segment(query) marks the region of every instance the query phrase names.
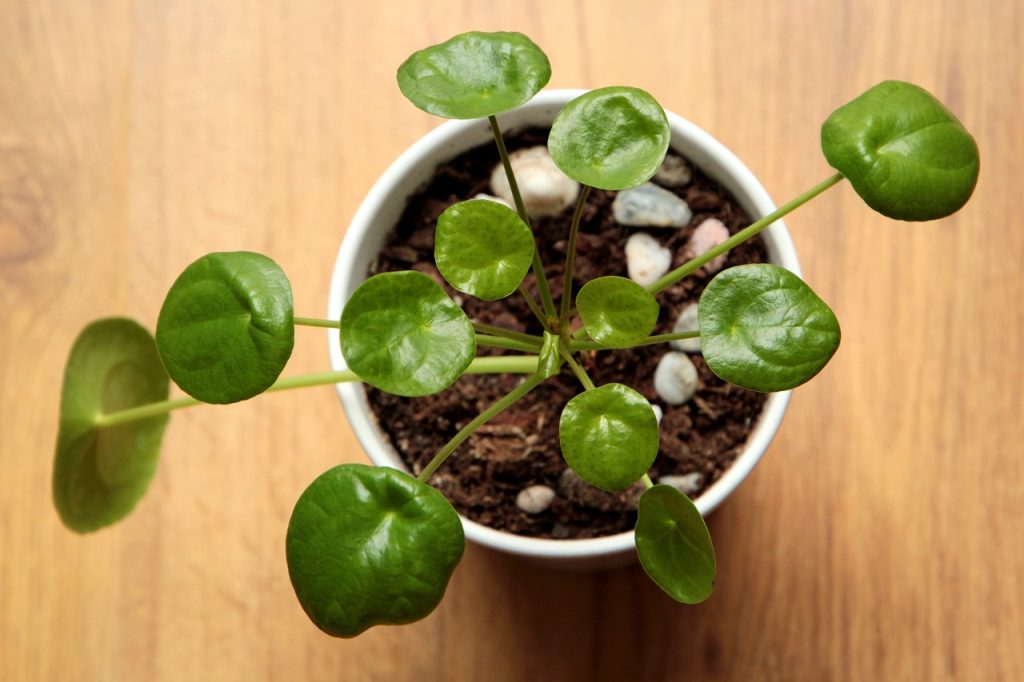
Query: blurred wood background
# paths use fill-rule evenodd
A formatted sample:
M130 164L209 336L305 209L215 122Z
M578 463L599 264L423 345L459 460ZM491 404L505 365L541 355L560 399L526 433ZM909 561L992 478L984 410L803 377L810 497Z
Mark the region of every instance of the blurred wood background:
M532 2L285 0L4 0L0 9L0 680L1024 680L1024 336L1021 201L1024 6L1019 2L908 0L885 2L642 1ZM843 321L844 345L820 378L797 391L781 432L756 472L710 521L721 567L716 594L699 608L673 604L635 567L597 574L555 573L470 546L438 612L411 627L375 629L352 641L332 640L311 626L294 599L284 561L283 534L294 500L313 477L337 462L363 460L331 388L276 395L237 406L184 411L173 418L151 493L125 523L84 538L64 530L51 506L49 483L62 364L75 334L93 317L129 314L152 328L166 289L187 262L210 250L266 251L292 276L299 315L322 315L336 248L363 194L400 151L441 121L412 108L395 87L394 70L410 52L468 29L524 31L549 53L555 87L634 84L710 131L741 156L781 203L829 174L818 148L818 125L835 107L883 78L911 79L938 94L978 137L984 165L974 200L959 215L935 224L897 224L873 214L843 185L787 219L810 282ZM324 334L301 330L290 374L327 368Z

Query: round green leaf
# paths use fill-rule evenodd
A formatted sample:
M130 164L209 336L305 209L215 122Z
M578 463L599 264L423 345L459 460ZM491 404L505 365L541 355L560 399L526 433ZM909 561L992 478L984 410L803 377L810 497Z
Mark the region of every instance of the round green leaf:
M594 279L586 283L579 292L576 299L577 308L590 336L599 343L610 348L628 348L644 342L656 325L660 309L652 294L639 284L629 279L615 276L607 276Z
M568 465L587 482L600 488L613 491L626 489L647 472L657 455L659 442L657 418L649 402L637 392L623 384L608 384L577 395L567 403L561 415L559 429L561 451Z
M884 81L835 111L824 123L821 132L822 149L828 162L848 179L858 193L871 208L891 218L918 221L937 219L952 214L964 205L972 194L979 173L979 153L975 140L955 116L932 95L916 85L899 81Z
M541 349L539 353L537 373L544 378L549 378L559 372L564 361L563 357L559 352L560 337L547 331L544 331Z
M512 32L487 33L474 31L457 35L449 40L414 53L398 68L397 81L402 92L417 108L442 117L458 119L483 118L518 107L528 101L548 83L551 74L550 65L544 52L523 34Z
M711 594L716 576L716 562L710 534L700 513L692 501L680 491L668 485L657 485L646 490L639 500L635 539L638 556L645 571L666 593L679 602L694 604L706 600Z
M620 190L639 186L651 178L659 168L666 154L670 139L670 131L666 115L656 100L643 90L627 87L607 87L591 91L569 102L556 117L549 134L548 145L553 160L566 175L583 184L607 190Z
M54 503L64 524L76 532L89 532L113 523L126 516L144 495L154 474L164 430L169 418L166 414L101 428L96 423L98 416L169 398L169 380L160 361L152 334L133 321L121 317L95 321L85 328L74 343L65 370L52 484Z
M291 355L294 342L293 301L289 281L278 265L266 256L250 252L224 252L205 255L187 267L171 287L159 315L156 332L156 342L165 368L177 385L194 398L209 403L233 403L260 394L275 382Z
M450 578L464 551L464 535L459 516L441 493L401 471L358 464L346 464L332 468L314 480L297 501L287 530L286 553L290 577L299 601L308 616L322 631L337 637L354 637L373 625L409 623L426 617L442 599Z
M799 277L780 267L767 264L753 264L734 267L719 273L706 287L698 303L699 326L702 353L710 368L724 380L745 388L765 392L787 390L808 381L825 366L838 347L841 335L838 322L833 312Z
M368 279L357 288L344 308L341 318L341 348L348 366L363 380L387 392L412 397L436 393L448 387L463 373L475 356L476 344L473 326L463 311L430 276L415 271L381 273Z
M442 213L437 223L435 243L435 260L440 273L456 289L481 299L491 301L506 297L515 291L531 267L535 245L532 232L513 210L497 202L486 200L470 200L454 204Z

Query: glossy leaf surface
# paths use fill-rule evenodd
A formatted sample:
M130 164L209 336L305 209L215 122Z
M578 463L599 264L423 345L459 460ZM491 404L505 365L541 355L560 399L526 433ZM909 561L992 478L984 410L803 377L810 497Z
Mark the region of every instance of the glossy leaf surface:
M529 228L514 211L499 203L487 200L470 200L454 204L443 212L437 223L435 242L435 259L438 269L453 288L481 299L491 301L506 297L515 291L531 267L535 244L532 233Z
M357 288L343 310L341 318L341 347L347 364L361 379L385 391L404 396L421 396L438 392L450 386L470 364L476 352L475 334L471 323L463 311L433 279L416 271L381 273L368 279Z
M313 481L296 503L287 531L286 552L290 578L300 603L313 622L326 633L339 637L354 637L373 625L410 623L428 615L442 599L449 580L464 551L464 536L460 519L443 494L399 470L347 463L330 469Z
M768 264L752 264L734 267L721 272L708 284L699 301L698 310L702 353L709 366L719 377L738 386L765 392L786 390L806 382L824 367L840 344L840 328L834 313L799 277L780 267Z
M173 380L188 394L206 403L233 403L260 394L274 383L287 363L294 345L293 300L289 281L278 265L266 256L250 252L209 253L189 265L171 287L160 312L156 333L156 342L164 365Z
M616 491L628 488L647 472L657 455L659 443L657 418L649 402L637 392L623 384L609 384L583 392L571 399L564 408L560 419L559 434L562 453L568 465L587 482L606 490Z
M710 535L703 519L693 502L676 488L666 485L657 485L645 491L639 500L635 539L638 556L645 571L664 591L677 601L690 604L702 602L711 595L716 576L716 561Z
M583 184L607 190L620 190L639 186L651 178L659 168L666 154L670 139L670 131L666 115L656 100L643 90L626 87L607 87L591 91L571 101L558 114L551 128L548 145L553 160L566 175Z
M542 50L523 34L514 32L487 33L474 31L457 35L445 42L420 50L409 57L398 69L397 80L402 93L418 108L442 117L458 119L482 118L518 107L529 100L548 83L551 73L549 61Z
M626 278L614 276L606 276L589 281L579 291L576 300L578 310L590 336L600 344L613 348L628 348L644 341L655 327L660 309L653 295L638 283Z
M102 428L95 426L98 416L148 403L166 400L169 393L169 380L160 361L152 335L133 321L121 317L95 321L85 328L74 343L66 366L61 396L60 417L52 484L54 503L65 525L76 532L88 532L116 522L127 515L144 495L154 474L164 431L169 418L166 414Z
M979 170L979 155L976 142L955 116L929 92L915 85L899 81L883 81L828 116L821 130L822 149L828 162L848 179L858 193L874 210L894 219L922 221L944 217L960 209L970 197L976 184Z

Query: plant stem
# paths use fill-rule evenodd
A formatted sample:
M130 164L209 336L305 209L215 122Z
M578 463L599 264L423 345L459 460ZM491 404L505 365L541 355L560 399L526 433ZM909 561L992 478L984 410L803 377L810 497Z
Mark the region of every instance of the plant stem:
M700 337L700 331L688 331L684 332L678 332L649 336L643 341L631 347L637 347L651 345L678 340L696 338ZM570 341L569 346L569 350L573 351L586 350L616 350L592 341Z
M558 346L559 353L565 361L586 390L594 389L595 385L583 367L578 364L564 344L560 342Z
M517 211L520 217L532 231L532 226L520 193L516 179L512 170L504 140L495 115L490 115L488 119L509 184ZM556 317L557 313L539 254L535 244L532 265L533 271L536 278L539 292L544 311L548 317Z
M531 343L526 343L518 340L495 336L476 334L476 341L478 345L528 352L537 352L540 348L539 344Z
M326 328L340 328L340 321L322 319L318 318L314 318L300 317L296 316L293 319L295 325L304 326Z
M843 177L840 173L836 173L784 205L738 232L725 241L668 273L647 288L652 294L656 294L697 270L706 263L756 235L772 224L792 211L841 181Z
M450 454L476 430L485 423L523 397L544 380L542 376L537 373L524 380L521 384L490 406L459 431L434 457L417 477L420 482L426 482L435 471L440 467Z
M487 374L498 373L521 374L534 374L537 370L539 359L538 355L509 355L504 356L476 357L469 366L463 374Z
M543 328L547 328L547 317L541 309L532 295L523 283L520 283L517 290L521 295L527 305Z
M641 479L646 489L654 487L654 483L653 482L647 473L642 475Z
M564 329L569 317L570 304L572 297L572 282L576 248L576 244L579 224L584 206L591 190L590 186L584 185L578 198L572 219L566 250L566 262L564 272L563 286L560 304L559 325L559 330Z
M489 335L502 337L535 344L539 347L543 341L542 337L520 332L503 327L476 322L473 325L476 332Z

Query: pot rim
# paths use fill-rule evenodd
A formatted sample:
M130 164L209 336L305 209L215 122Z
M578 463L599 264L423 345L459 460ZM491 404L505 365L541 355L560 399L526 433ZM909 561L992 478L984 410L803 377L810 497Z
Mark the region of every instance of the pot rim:
M362 245L373 230L377 214L396 194L411 172L425 162L434 167L473 146L457 147L454 143L480 124L480 120L450 120L436 127L414 143L387 168L362 201L344 235L332 275L327 319L338 319L351 291L346 281L357 267ZM730 150L698 126L676 114L666 111L672 134L671 148L680 150L703 171L727 187L750 215L757 218L775 210L775 204L755 176ZM634 531L628 531L604 537L585 539L552 539L521 536L488 527L460 515L467 538L481 545L511 554L543 559L590 559L622 554L634 550ZM791 396L791 391L769 394L761 414L743 449L726 471L694 501L701 514L707 516L751 473L777 432ZM370 408L361 382L335 385L354 434L373 464L407 470L380 429ZM801 271L793 244L781 219L761 233L769 247L772 262L800 275ZM502 117L560 107L588 90L582 89L554 89L542 91L528 103ZM331 366L335 371L347 368L340 349L340 331L329 328L327 335ZM708 162L718 167L709 170Z

